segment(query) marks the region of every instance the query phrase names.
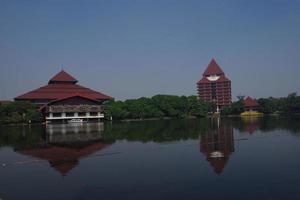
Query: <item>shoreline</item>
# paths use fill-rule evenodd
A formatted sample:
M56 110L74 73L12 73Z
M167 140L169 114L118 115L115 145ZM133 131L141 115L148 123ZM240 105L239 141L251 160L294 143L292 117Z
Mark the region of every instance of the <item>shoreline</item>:
M220 115L218 116L211 115L203 117L188 116L184 118L174 118L170 117L156 118L151 118L133 119L129 119L111 120L104 120L100 122L134 122L153 121L164 120L181 119L185 119L210 118L208 119L215 118L242 118L242 116L238 115L223 115L225 116ZM273 117L281 117L296 116L300 116L300 113L281 114L274 113L276 114L264 114L261 116L248 116L248 118L254 118ZM25 123L13 123L1 124L0 122L0 126L19 126L38 125L43 125L47 123L44 120L43 122ZM89 122L87 123L91 123L93 122Z

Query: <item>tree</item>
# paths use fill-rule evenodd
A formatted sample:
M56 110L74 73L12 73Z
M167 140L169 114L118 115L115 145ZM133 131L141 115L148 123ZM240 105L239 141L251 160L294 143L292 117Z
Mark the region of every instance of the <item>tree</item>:
M36 105L32 104L32 103L24 101L16 102L14 102L0 106L0 123L22 123L31 121L32 122L38 122L42 121L42 116L40 112L37 109Z

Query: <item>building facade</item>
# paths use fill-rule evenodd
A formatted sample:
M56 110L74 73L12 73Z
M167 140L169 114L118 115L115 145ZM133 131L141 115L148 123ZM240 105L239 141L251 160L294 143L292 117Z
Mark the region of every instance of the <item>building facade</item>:
M47 85L34 90L24 94L15 98L15 101L29 101L37 105L42 113L43 113L47 122L66 122L74 120L81 121L88 121L99 120L104 117L103 110L104 109L103 104L105 101L113 99L113 98L104 94L90 89L77 84L77 80L69 74L63 70L49 80Z
M217 106L217 110L218 112L219 108L226 107L227 107L231 105L231 81L226 77L224 72L216 62L213 58L204 72L202 79L197 82L198 97L202 99L202 100L210 102L215 102Z

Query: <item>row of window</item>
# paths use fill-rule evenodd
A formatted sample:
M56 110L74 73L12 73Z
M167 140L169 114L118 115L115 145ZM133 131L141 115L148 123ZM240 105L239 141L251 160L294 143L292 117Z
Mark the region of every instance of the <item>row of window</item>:
M202 86L208 86L212 84L221 85L229 85L230 87L231 83L229 82L218 82L216 83L201 83L197 85Z
M213 90L220 91L231 91L231 89L229 88L198 88L198 91L209 92Z
M81 117L87 116L87 113L85 112L80 112L79 111L78 116ZM62 117L62 113L53 113L52 116L55 117ZM75 113L66 113L66 117L74 117L75 115ZM99 114L96 112L90 112L90 116L96 116ZM49 113L48 112L47 117L49 117Z

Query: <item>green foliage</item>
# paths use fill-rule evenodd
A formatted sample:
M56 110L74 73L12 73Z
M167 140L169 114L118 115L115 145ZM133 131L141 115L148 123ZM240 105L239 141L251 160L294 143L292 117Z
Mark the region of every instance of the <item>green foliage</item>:
M237 115L243 112L244 111L244 107L243 100L238 100L240 101L233 102L230 107L228 107L221 109L221 115Z
M260 104L260 109L259 111L264 113L265 114L279 113L286 114L300 113L300 97L299 95L298 97L296 93L292 93L287 96L288 97L276 98L271 97L267 98L261 98L256 101ZM244 110L244 108L242 100L240 100L231 104L231 107L221 109L221 113L223 115L234 115L242 113Z
M117 120L124 119L136 119L159 118L167 117L176 118L185 118L189 116L201 117L206 116L208 112L213 108L211 104L198 99L196 96L189 96L161 95L157 95L150 98L145 98L145 97L123 101L112 101L106 104L106 108L105 113L107 118L114 117L112 118Z
M9 123L26 123L30 121L33 122L37 122L42 120L42 118L41 114L37 109L35 105L29 102L25 102L17 101L19 102L14 102L3 105L0 106L0 123L4 124Z
M296 93L292 93L287 96L288 97L279 98L275 98L271 97L267 98L262 98L258 100L259 105L260 104L262 112L267 114L272 113L280 113L289 114L296 113L300 113L300 96L296 96L298 95Z

